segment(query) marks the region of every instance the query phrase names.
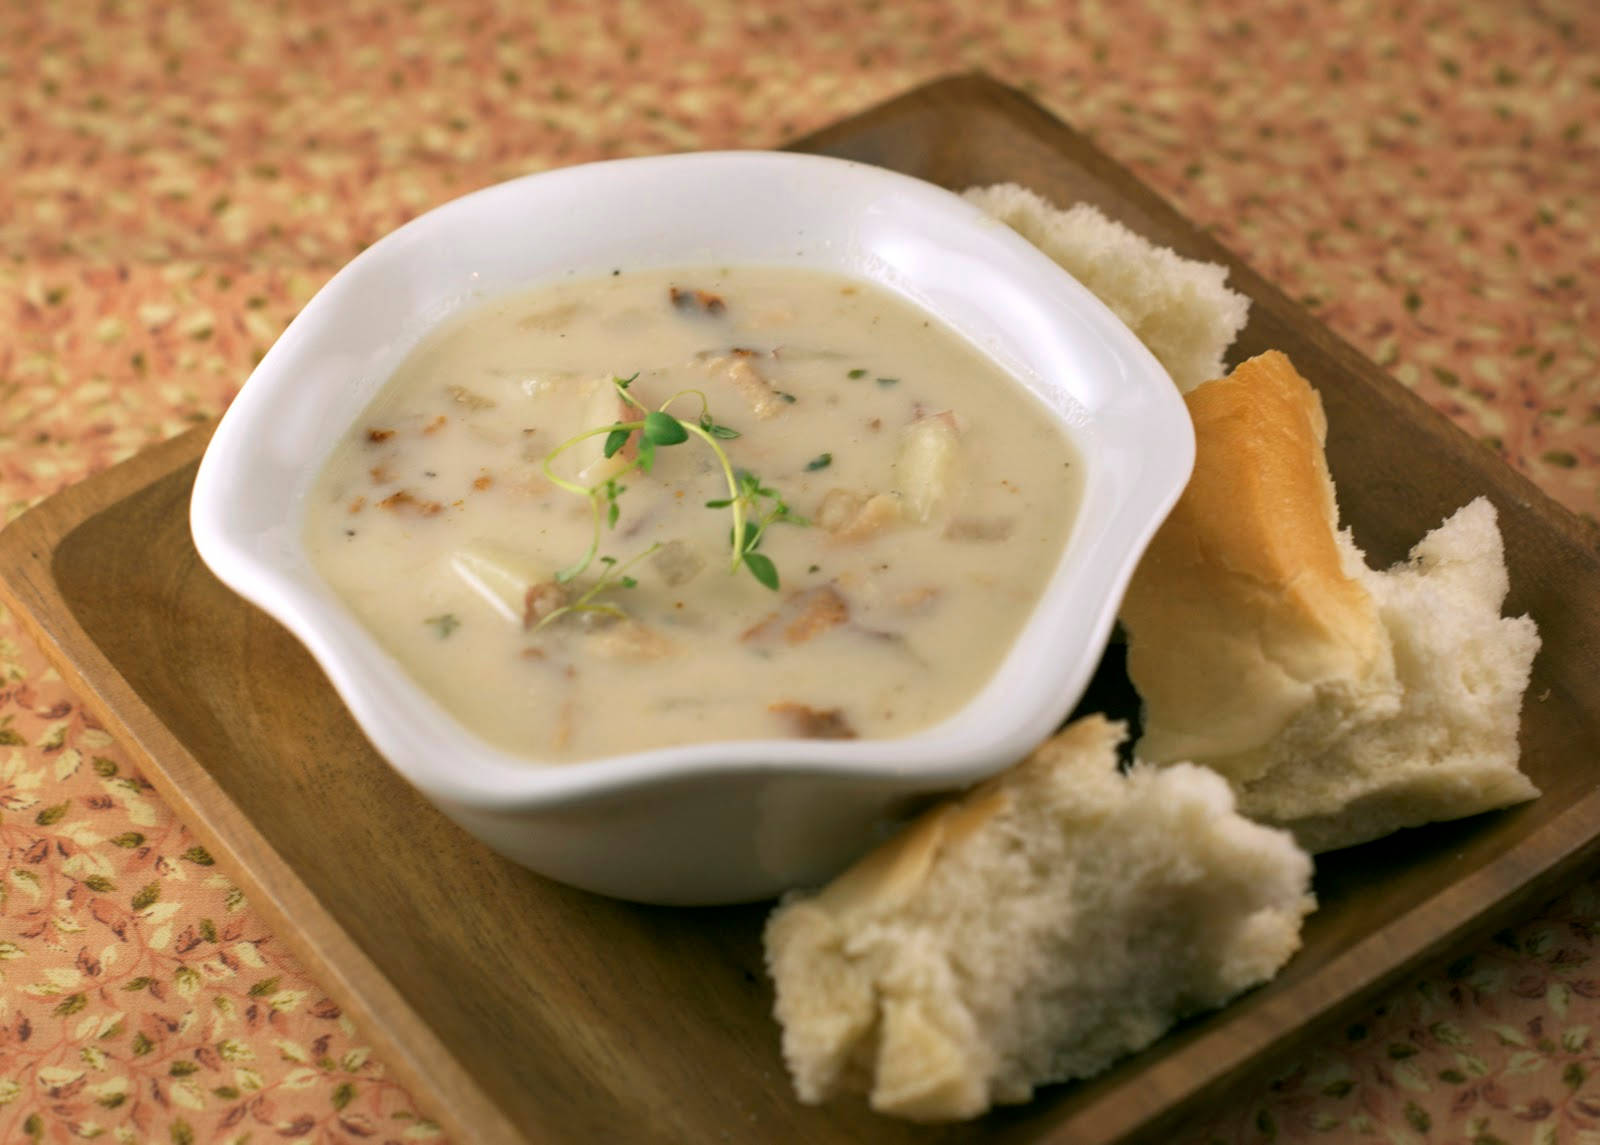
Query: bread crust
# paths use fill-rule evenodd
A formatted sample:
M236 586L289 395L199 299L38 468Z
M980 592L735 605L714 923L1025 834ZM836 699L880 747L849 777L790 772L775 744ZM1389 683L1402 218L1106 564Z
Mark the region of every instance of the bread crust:
M1197 456L1193 477L1132 578L1120 615L1129 636L1129 673L1145 705L1145 734L1139 745L1140 758L1163 763L1186 759L1212 766L1240 782L1260 773L1259 746L1275 736L1325 688L1352 688L1364 692L1393 687L1393 668L1373 596L1346 570L1335 537L1338 510L1323 451L1327 425L1319 397L1282 352L1270 351L1243 363L1229 377L1202 385L1185 396L1196 430Z
M1334 491L1323 453L1326 425L1318 396L1282 354L1271 351L1187 395L1196 430L1198 458L1193 479L1138 568L1121 612L1129 643L1128 672L1144 703L1145 728L1137 754L1159 764L1193 759L1226 775L1244 815L1293 830L1302 845L1315 852L1355 845L1401 828L1470 815L1535 797L1538 789L1518 769L1517 728L1538 636L1532 619L1501 617L1508 581L1495 510L1483 497L1465 506L1419 542L1409 560L1383 572L1371 569L1348 531L1340 532Z

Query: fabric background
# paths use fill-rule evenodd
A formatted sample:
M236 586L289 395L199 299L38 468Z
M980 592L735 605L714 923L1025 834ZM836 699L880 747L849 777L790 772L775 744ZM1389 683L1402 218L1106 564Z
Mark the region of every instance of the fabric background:
M980 69L1021 88L1081 130L1460 426L1592 523L1600 489L1596 293L1600 285L1600 11L1588 0L1123 3L963 0L849 5L768 0L593 3L38 2L2 0L0 21L0 520L221 410L296 309L352 254L423 209L490 181L594 158L700 148L772 146L942 74ZM442 1141L426 1110L390 1081L364 1041L24 638L15 618L0 618L0 1142ZM1600 898L1593 880L1412 983L1191 1133L1191 1141L1599 1142Z

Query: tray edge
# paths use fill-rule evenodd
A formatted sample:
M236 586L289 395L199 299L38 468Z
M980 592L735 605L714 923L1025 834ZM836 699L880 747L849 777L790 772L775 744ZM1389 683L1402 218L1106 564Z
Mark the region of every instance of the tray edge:
M55 587L51 567L56 549L76 528L122 500L112 492L143 489L197 461L214 428L211 424L185 432L42 500L0 531L0 599L83 704L129 754L176 815L244 891L249 905L265 918L275 934L374 1044L379 1058L454 1141L526 1145L533 1139L517 1131L308 887L194 757L145 704L78 623Z

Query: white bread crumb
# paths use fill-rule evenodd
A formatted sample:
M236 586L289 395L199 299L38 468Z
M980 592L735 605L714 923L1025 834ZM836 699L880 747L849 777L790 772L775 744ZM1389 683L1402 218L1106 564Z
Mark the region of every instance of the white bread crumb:
M1532 618L1500 616L1509 583L1495 510L1486 498L1478 497L1425 536L1412 550L1409 559L1387 571L1370 570L1346 531L1340 540L1354 555L1354 573L1378 603L1380 618L1392 641L1395 670L1401 686L1399 711L1375 714L1318 750L1274 759L1263 776L1240 791L1240 807L1253 817L1290 827L1308 850L1324 851L1368 841L1404 827L1480 813L1537 797L1539 790L1518 768L1520 710L1540 641Z
M1096 715L1075 722L1017 767L927 814L817 894L791 894L769 919L765 937L786 1061L801 1099L812 1104L845 1091L865 1092L877 1111L926 1122L974 1117L996 1103L1025 1102L1039 1085L1091 1075L1150 1043L1186 1014L1214 1007L1274 975L1298 947L1302 918L1312 909L1310 860L1285 833L1254 824L1235 813L1228 785L1211 771L1186 765L1118 772L1115 753L1125 728Z
M1014 183L967 189L963 197L1018 232L1089 289L1145 344L1184 392L1225 372L1223 355L1248 320L1249 298L1226 287L1227 267L1183 258L1168 248L1158 246L1083 202L1062 210L1031 191Z

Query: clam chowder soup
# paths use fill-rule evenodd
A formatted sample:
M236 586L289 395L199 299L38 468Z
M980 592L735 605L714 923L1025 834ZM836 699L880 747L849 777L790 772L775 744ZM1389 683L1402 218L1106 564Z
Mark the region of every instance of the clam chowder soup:
M1034 396L958 337L878 286L802 269L622 272L495 299L444 325L406 359L315 480L305 538L318 572L424 689L485 740L528 757L560 761L697 741L783 737L893 737L920 730L955 712L980 691L1028 617L1064 546L1077 500L1080 470L1069 443Z

